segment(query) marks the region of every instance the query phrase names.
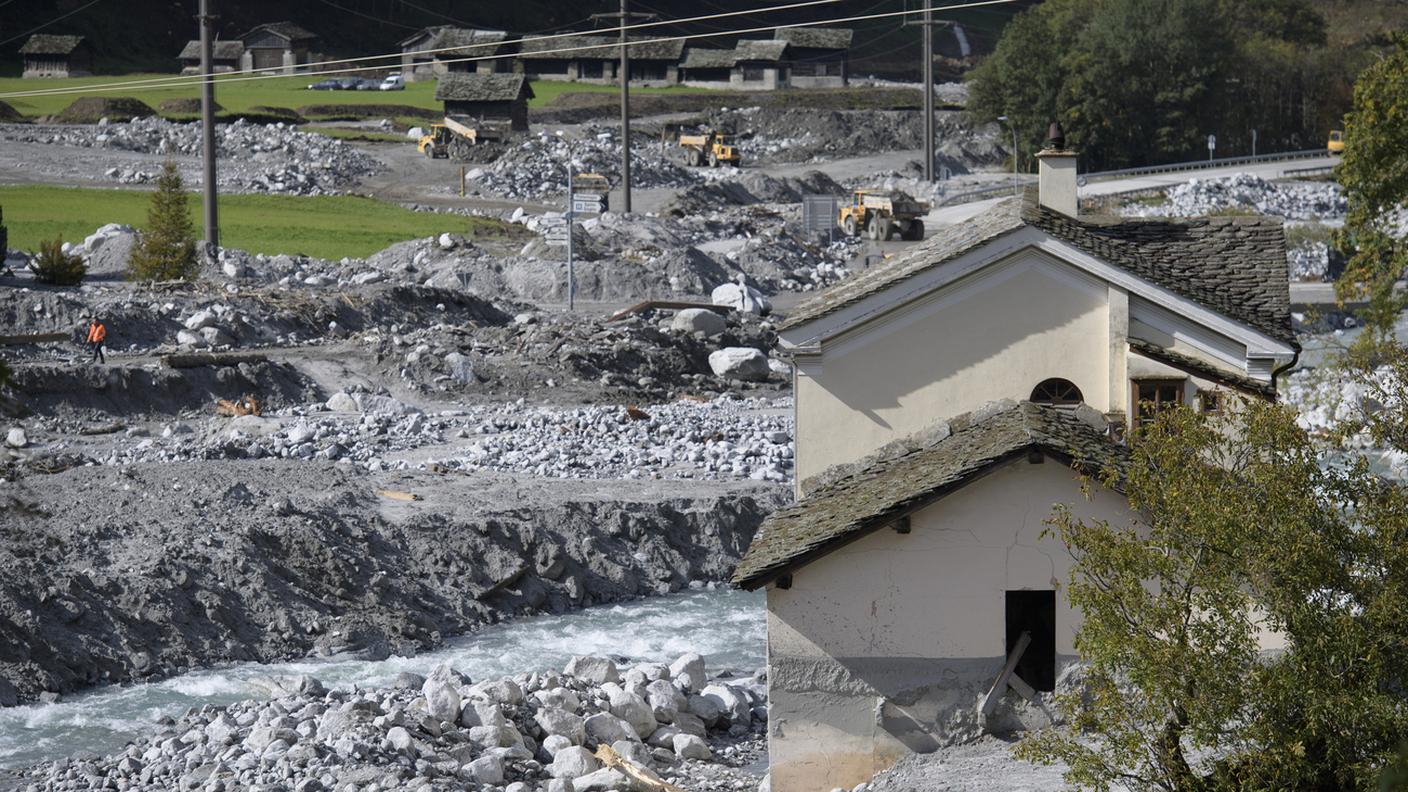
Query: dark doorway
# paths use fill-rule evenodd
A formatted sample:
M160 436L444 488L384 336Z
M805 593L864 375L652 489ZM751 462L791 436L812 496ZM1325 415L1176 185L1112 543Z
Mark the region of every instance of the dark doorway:
M1006 649L1009 656L1024 631L1030 633L1031 641L1015 670L1015 674L1038 691L1053 691L1055 684L1055 590L1019 590L1006 592Z

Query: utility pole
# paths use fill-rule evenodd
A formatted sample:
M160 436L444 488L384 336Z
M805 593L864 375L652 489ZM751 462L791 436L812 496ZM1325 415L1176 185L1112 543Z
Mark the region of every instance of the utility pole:
M917 24L922 28L921 67L924 96L922 104L924 118L923 129L923 179L931 184L935 179L934 165L935 153L935 119L933 52L933 31L935 27L947 27L953 23L946 21L934 21L932 13L932 0L923 0L924 5L922 19L919 23L905 22L906 26Z
M203 170L205 256L208 261L214 261L219 244L217 201L217 179L216 162L214 81L212 55L215 17L209 13L209 0L200 0L198 18L200 25L202 92L201 98L202 110Z
M628 0L620 0L619 12L612 14L594 14L591 18L595 20L616 18L619 25L620 56L619 67L622 161L621 166L623 198L622 205L622 213L631 213L631 189L630 152L631 148L629 100L629 63L627 26L630 21L636 19L653 19L655 15L628 12Z

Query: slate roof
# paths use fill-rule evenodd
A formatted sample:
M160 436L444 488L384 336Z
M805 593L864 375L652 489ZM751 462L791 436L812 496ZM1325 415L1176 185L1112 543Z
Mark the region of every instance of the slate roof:
M20 54L33 55L69 55L83 42L83 36L69 35L36 34L31 36L19 50Z
M257 26L240 37L241 40L245 40L262 31L271 32L292 42L316 39L317 35L295 23L290 21L281 21Z
M457 28L448 26L435 29L435 34L419 49L434 50L438 56L474 56L498 54L508 34L504 31Z
M221 40L212 43L212 55L215 60L236 60L240 58L245 50L242 41L232 40ZM201 56L200 40L190 40L180 52L178 59L185 60L199 60Z
M788 46L787 42L771 40L741 40L736 43L734 53L736 62L755 61L774 62L781 60Z
M899 456L877 461L854 474L822 487L793 505L773 513L764 522L734 573L733 582L747 589L757 589L787 571L806 564L938 500L1004 463L1037 449L1095 476L1112 471L1117 481L1128 475L1129 449L1114 442L1070 411L1021 402L993 411L982 411L950 420L951 434Z
M1288 344L1296 344L1291 323L1285 241L1280 219L1260 217L1220 217L1185 219L1124 219L1072 218L1038 204L1030 194L1005 200L974 219L937 234L883 265L863 272L799 305L780 329L785 330L809 323L958 257L972 249L1027 226L1034 227L1086 253Z
M843 28L802 27L785 27L775 30L774 39L785 41L798 48L845 50L851 46L854 30Z
M1130 337L1128 341L1129 348L1138 354L1211 381L1273 400L1278 396L1274 383L1265 382L1233 372L1228 372L1205 361L1158 345L1141 339Z
M525 75L521 74L484 74L451 72L440 77L437 82L434 101L514 101L522 95L526 98L530 98L534 95Z
M698 69L711 68L730 68L737 62L734 49L719 49L690 47L686 52L684 60L680 63L681 68L694 68Z
M585 34L556 38L525 39L520 46L520 55L534 59L614 59L619 57L619 37L612 35L592 35ZM659 60L678 61L683 54L685 43L682 39L669 40L649 37L630 37L629 42L629 57L645 60ZM586 48L576 51L562 51L570 48Z

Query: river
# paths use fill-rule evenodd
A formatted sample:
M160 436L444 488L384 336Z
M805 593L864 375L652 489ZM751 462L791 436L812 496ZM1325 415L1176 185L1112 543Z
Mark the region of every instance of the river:
M704 655L709 669L733 668L751 672L765 663L765 611L763 594L722 590L685 593L590 608L558 616L537 616L498 624L451 640L438 650L413 657L370 661L342 658L321 658L274 664L244 663L195 671L153 683L97 688L53 703L0 709L0 767L17 767L55 759L116 752L137 734L155 729L158 718L179 715L190 707L227 705L236 701L270 696L267 680L281 675L312 674L329 687L374 687L387 684L402 670L426 675L438 663L447 663L476 681L527 672L562 669L573 654L593 654L628 658L632 661L669 661L691 650Z

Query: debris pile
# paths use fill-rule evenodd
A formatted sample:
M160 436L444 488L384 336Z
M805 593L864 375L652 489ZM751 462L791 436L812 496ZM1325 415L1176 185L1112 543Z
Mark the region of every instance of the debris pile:
M911 111L845 111L798 108L781 111L751 107L720 111L709 118L712 128L733 130L746 163L752 161L789 162L821 161L832 158L917 148L922 146L922 115ZM936 143L940 156L950 158L954 166L969 170L1001 164L1006 152L1002 145L1000 128L995 124L973 124L959 111L936 112Z
M1327 244L1322 242L1312 242L1307 244L1288 248L1287 254L1290 279L1294 282L1321 282L1327 280L1329 268L1329 249Z
M568 163L578 173L615 174L619 168L620 157L619 130L590 125L581 139L571 141L544 133L507 146L492 164L471 169L466 174L468 179L479 184L485 192L516 199L541 199L562 195L566 192ZM666 158L654 142L643 138L632 141L632 186L636 189L685 186L699 181L702 177Z
M1123 210L1126 215L1149 217L1191 217L1230 212L1242 211L1294 220L1342 218L1346 211L1346 201L1338 184L1330 182L1272 182L1247 172L1217 179L1192 179L1167 190L1165 203L1151 205L1136 203L1126 204Z
M726 673L710 680L701 656L689 653L670 663L641 663L622 671L609 657L575 656L561 673L537 672L475 682L442 663L425 676L403 671L390 685L378 689L328 690L318 679L306 675L270 680L276 698L193 710L117 754L94 760L64 760L32 768L29 775L47 788L194 788L334 790L377 787L382 789L571 790L641 789L662 792L671 784L702 792L739 789L747 775L737 770L758 760L767 719L765 680Z
M303 195L337 194L359 179L382 169L381 162L352 145L323 135L300 132L294 126L282 123L269 125L253 124L240 120L217 126L221 189L236 192L262 192ZM188 187L200 184L199 161L201 140L199 124L170 122L155 116L119 123L66 126L0 125L0 140L182 157L184 179ZM104 175L118 183L135 184L153 182L159 173L139 167L113 166Z

